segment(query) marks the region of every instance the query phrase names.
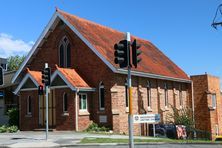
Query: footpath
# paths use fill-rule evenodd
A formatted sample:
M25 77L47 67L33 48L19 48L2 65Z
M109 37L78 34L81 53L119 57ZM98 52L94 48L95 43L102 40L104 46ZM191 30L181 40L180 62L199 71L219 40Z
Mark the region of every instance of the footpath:
M35 147L71 147L80 146L79 142L84 138L104 138L123 139L128 139L128 135L113 135L97 134L85 133L81 133L69 131L59 131L49 132L48 139L46 142L45 136L45 132L34 132L30 131L26 132L20 132L20 131L16 133L0 133L0 147L21 147L23 148L28 147L26 148ZM154 139L151 137L143 137L135 136L136 139Z

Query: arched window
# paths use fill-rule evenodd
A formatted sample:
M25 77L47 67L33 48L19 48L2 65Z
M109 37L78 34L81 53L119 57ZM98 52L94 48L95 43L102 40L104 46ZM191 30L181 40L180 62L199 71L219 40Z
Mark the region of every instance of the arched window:
M68 112L68 100L67 93L64 93L63 96L63 112Z
M165 98L164 103L165 101L165 106L167 109L168 105L168 87L167 83L164 83L164 92L165 96L164 96Z
M151 98L151 82L149 81L147 81L147 98L148 104L148 108L151 108L151 101L152 103Z
M181 108L183 105L182 91L182 84L179 84L179 102Z
M71 67L71 46L69 41L67 37L65 35L60 42L59 49L59 63L60 67Z
M32 107L31 96L28 96L27 101L27 114L29 115L33 113L31 113L32 111Z
M104 86L103 82L100 82L99 87L99 109L101 110L105 110L105 99Z

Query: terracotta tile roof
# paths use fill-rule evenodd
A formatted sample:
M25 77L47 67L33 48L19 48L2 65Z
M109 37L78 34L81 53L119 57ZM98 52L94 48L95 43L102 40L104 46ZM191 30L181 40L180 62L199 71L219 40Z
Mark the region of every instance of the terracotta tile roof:
M32 71L28 69L30 68L27 68L27 73L29 73L32 77L33 78L34 78L39 85L43 85L42 80L42 72L40 71Z
M61 72L61 73L72 85L73 86L77 88L91 88L80 76L74 69L65 68L61 68L56 65L57 70L60 72Z
M60 14L71 24L88 40L95 49L97 49L100 54L106 58L106 60L110 62L114 67L118 68L118 65L114 64L114 51L113 47L115 43L119 42L120 40L124 39L124 33L115 30L95 23L78 17L71 14L69 14L58 9L56 11ZM142 54L141 55L142 61L141 61L136 69L133 68L133 70L147 73L160 75L165 76L176 78L185 79L190 80L186 73L181 69L166 56L156 47L150 42L146 40L145 40L132 36L132 40L137 38L138 43L142 45L141 50L142 50Z

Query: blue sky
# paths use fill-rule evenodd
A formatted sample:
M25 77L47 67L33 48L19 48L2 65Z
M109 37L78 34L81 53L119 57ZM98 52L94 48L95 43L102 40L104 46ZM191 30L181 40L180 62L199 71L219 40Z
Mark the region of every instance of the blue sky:
M10 55L21 54L26 54L37 39L53 14L56 6L63 10L73 14L112 28L125 32L130 32L132 34L150 41L154 44L189 75L193 75L202 74L206 72L210 74L218 76L222 78L222 27L217 30L213 29L211 25L217 6L222 3L222 0L186 0L182 1L176 0L96 0L38 0L34 1L28 0L21 0L17 1L13 0L8 0L6 1L0 0L0 57L6 57Z

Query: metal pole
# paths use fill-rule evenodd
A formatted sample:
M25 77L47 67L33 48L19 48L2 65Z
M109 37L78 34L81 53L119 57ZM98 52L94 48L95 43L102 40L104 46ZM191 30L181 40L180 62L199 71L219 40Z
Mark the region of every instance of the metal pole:
M133 132L133 115L132 110L133 112L132 100L133 102L132 97L132 91L131 76L131 70L130 61L128 60L128 82L129 98L129 113L128 117L129 131L129 146L130 148L134 148ZM128 31L126 34L126 39L129 43L130 41L130 34ZM130 53L130 48L129 46L127 51L128 53L128 59L130 59L129 57Z
M154 138L156 136L155 131L155 124L153 124L153 132Z
M48 140L48 86L45 86L46 92L45 96L46 98L46 140ZM48 68L48 63L45 63L45 68Z

